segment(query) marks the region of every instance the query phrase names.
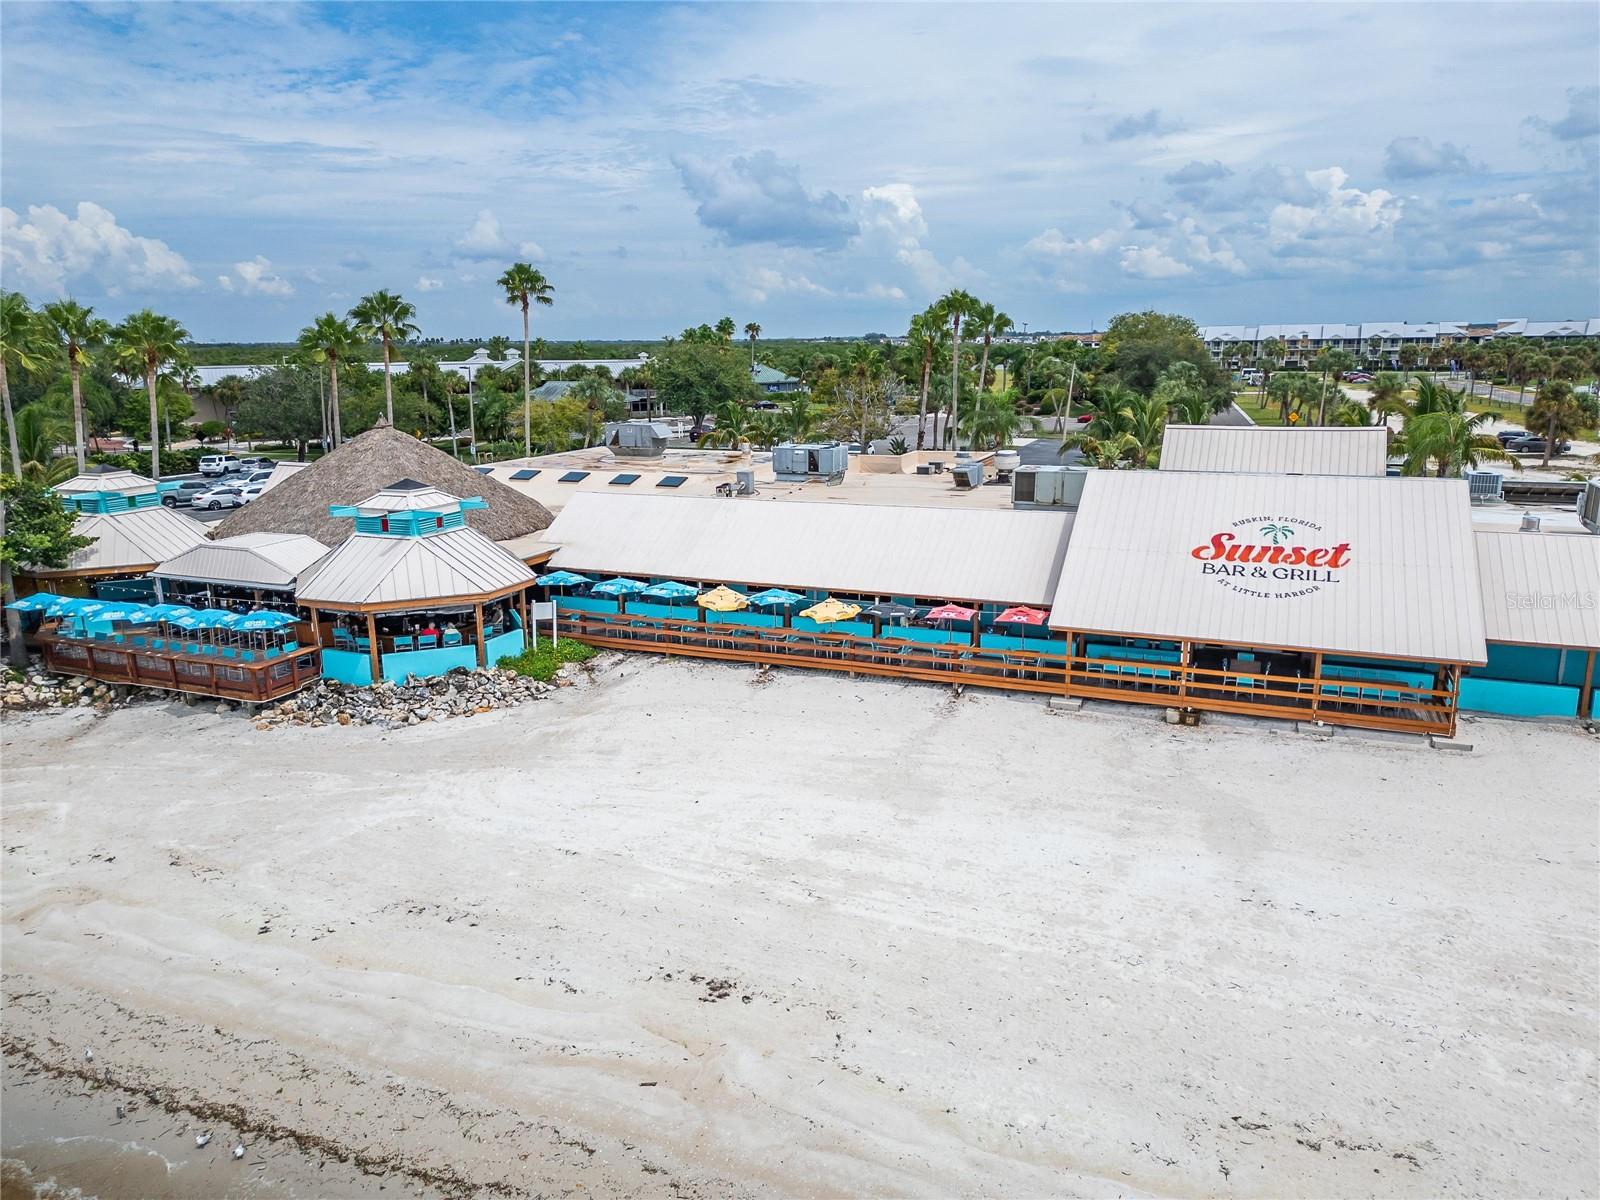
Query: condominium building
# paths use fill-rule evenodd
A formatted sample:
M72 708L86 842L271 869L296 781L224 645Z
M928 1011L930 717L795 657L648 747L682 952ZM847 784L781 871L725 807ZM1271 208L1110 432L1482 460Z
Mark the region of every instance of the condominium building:
M1285 365L1306 365L1322 350L1341 349L1359 358L1395 363L1403 346L1410 345L1425 351L1442 346L1466 345L1505 338L1529 338L1555 340L1600 337L1600 318L1559 321L1533 321L1521 318L1484 322L1451 321L1415 324L1403 322L1376 322L1357 324L1320 324L1220 325L1200 327L1200 336L1215 360L1232 362L1240 356L1230 350L1239 343L1250 347L1250 358L1258 356L1264 343L1275 339L1283 343Z

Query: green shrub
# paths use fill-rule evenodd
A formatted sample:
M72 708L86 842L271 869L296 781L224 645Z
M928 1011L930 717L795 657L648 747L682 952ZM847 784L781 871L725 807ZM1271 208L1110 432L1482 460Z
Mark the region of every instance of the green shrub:
M146 476L151 476L151 455L147 450L136 454L130 452L118 453L96 453L88 456L89 461L131 471ZM161 467L164 476L195 472L198 468L201 450L163 448L161 452Z
M554 677L560 666L566 663L580 663L593 658L598 652L594 647L569 638L556 643L547 638L541 640L537 648L525 650L521 655L502 657L497 664L499 668L512 670L540 681L548 682Z

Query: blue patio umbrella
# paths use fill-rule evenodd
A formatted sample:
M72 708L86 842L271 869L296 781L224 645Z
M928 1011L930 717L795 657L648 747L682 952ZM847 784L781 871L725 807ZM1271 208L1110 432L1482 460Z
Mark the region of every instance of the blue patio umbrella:
M54 616L62 615L89 616L107 606L104 602L74 596L56 596L49 603L46 614Z
M562 570L558 570L536 577L535 581L539 586L554 587L567 587L594 582L588 577L577 573Z
M203 627L229 629L234 628L239 619L238 615L226 610L212 608L200 610L194 615L202 620Z
M109 622L121 622L148 621L152 619L145 605L136 604L112 604L101 609L93 614L93 620Z
M253 632L273 630L295 623L298 618L292 614L276 611L265 610L254 612L238 617L230 627L241 632Z
M618 577L594 585L591 589L591 594L595 595L624 597L640 593L646 590L648 586L640 581L624 577Z
M167 624L183 630L193 631L210 627L200 613L191 611L168 619Z
M668 600L679 600L695 597L698 593L698 589L687 584L675 581L668 580L646 587L640 594L647 597Z
M756 607L780 607L799 603L805 600L805 596L780 588L772 588L754 594L748 597L749 604Z
M60 598L50 594L41 592L25 597L21 597L4 607L21 612L44 612L50 608L52 602Z
M195 612L193 607L179 604L160 603L147 606L151 614L162 620L169 620L174 617Z

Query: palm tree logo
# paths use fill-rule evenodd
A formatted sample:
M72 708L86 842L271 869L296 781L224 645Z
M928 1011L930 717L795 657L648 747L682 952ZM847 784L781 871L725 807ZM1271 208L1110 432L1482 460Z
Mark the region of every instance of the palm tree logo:
M1293 528L1283 524L1269 523L1261 527L1260 534L1276 545L1294 536Z

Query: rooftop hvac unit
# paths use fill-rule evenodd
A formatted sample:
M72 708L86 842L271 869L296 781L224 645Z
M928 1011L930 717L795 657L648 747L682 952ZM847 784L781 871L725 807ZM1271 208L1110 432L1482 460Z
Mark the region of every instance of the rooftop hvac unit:
M1014 449L1001 449L994 454L993 461L997 473L1003 478L1008 476L1017 469L1021 464L1020 454Z
M1503 498L1503 486L1504 476L1502 472L1490 470L1466 470L1463 475L1469 487L1469 495L1472 503L1500 502Z
M1012 474L1012 501L1014 505L1028 505L1035 502L1039 467L1030 465L1020 467Z
M1014 506L1029 507L1060 507L1076 504L1081 491L1081 482L1072 478L1073 468L1057 466L1044 466L1024 465L1012 473L1012 500Z
M773 448L772 457L775 476L781 481L802 482L822 479L831 482L841 481L847 469L849 452L847 447L836 441L825 443L783 443Z
M672 432L668 427L660 423L645 421L630 421L611 424L606 431L606 444L617 458L647 459L663 457Z
M1588 480L1577 500L1576 509L1581 524L1592 533L1600 533L1600 481Z
M981 463L962 463L952 470L954 484L959 489L970 489L980 487L983 482L983 469Z
M1061 503L1067 507L1076 509L1081 502L1088 471L1088 467L1074 465L1063 468L1061 475Z
M1524 532L1539 532L1541 528L1541 519L1540 515L1524 512L1521 519L1520 530Z

